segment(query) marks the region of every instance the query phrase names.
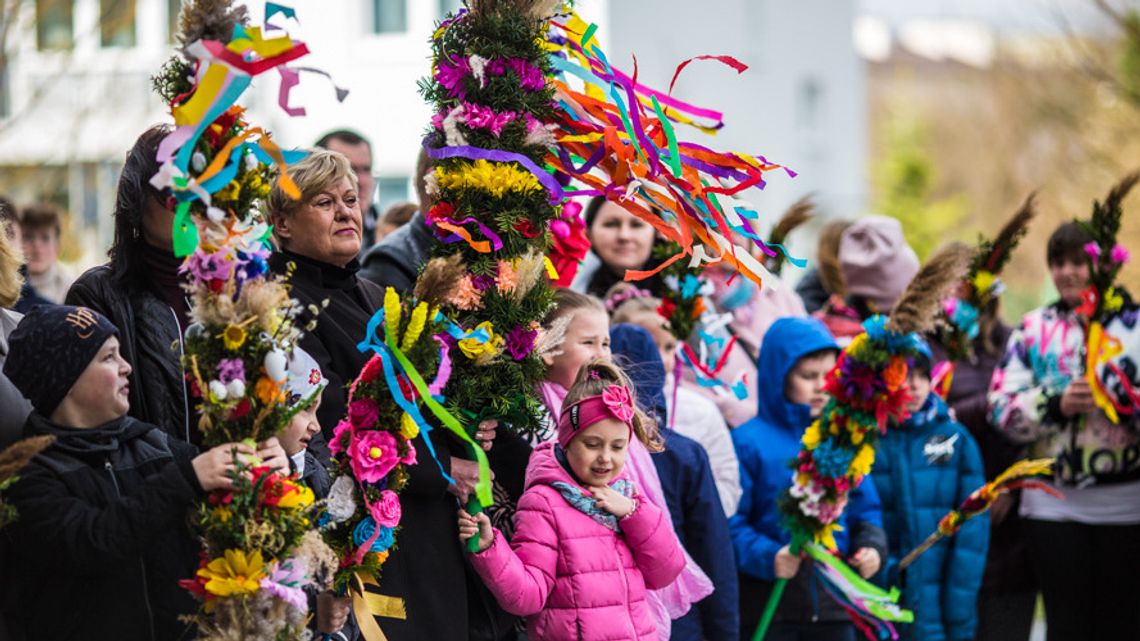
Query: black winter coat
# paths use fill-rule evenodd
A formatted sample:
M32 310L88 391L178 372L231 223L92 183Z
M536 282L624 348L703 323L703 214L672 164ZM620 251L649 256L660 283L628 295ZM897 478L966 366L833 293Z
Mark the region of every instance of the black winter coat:
M159 427L174 438L200 444L201 436L193 422L181 363L183 330L173 309L151 289L141 284L114 279L110 266L102 265L88 270L73 283L65 299L65 304L88 307L103 314L119 329L120 353L132 367L129 396L130 406L129 415L139 420Z
M411 292L420 271L430 257L432 250L439 242L426 224L422 213L417 212L408 222L394 231L368 250L363 259L360 277L382 287L393 287L397 292L402 294Z
M195 446L171 438L159 428L127 417L91 430L61 428L33 412L25 428L25 435L54 434L58 440L20 472L20 479L5 493L20 516L0 534L1 604L15 641L114 639L118 641L167 641L193 637L176 617L196 611L196 604L177 581L194 576L198 549L187 527L188 508L204 494L191 465Z
M383 307L383 290L374 284L358 278L359 262L354 260L343 268L285 251L273 254L269 266L275 273L285 274L290 263L296 265L290 280L291 296L307 308L311 305L319 307L326 298L329 305L318 313L316 329L304 335L299 344L318 364L329 382L323 392L317 417L322 429L322 438L310 440L309 451L327 467L330 457L327 444L337 423L345 416L347 397L346 387L355 379L372 354L358 351L357 344L363 339L368 322L375 311ZM303 316L309 318L311 313L306 310Z

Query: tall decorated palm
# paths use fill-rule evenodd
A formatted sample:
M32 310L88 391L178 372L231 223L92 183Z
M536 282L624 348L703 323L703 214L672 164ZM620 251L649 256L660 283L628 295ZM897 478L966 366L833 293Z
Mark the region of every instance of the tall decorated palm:
M245 10L226 0L195 0L183 4L177 53L154 79L155 89L169 108L175 125L159 146L160 171L150 182L165 194L168 208L175 210L173 249L183 262L192 323L186 330L183 365L205 447L232 442L256 443L275 435L306 403L287 403L286 384L291 353L304 328L295 323L299 311L284 282L268 274L269 229L260 212L275 170L286 187L298 192L287 177L287 164L299 155L281 150L265 131L249 123L237 101L254 77L307 54L306 46L284 35L270 36L259 27L249 25ZM335 559L312 528L314 498L311 489L250 457L235 457L234 488L214 491L198 507L193 521L204 547L196 576L181 583L202 602L202 610L192 618L201 639L285 640L302 638L307 617L306 585L324 586L332 577ZM269 2L266 20L289 9Z

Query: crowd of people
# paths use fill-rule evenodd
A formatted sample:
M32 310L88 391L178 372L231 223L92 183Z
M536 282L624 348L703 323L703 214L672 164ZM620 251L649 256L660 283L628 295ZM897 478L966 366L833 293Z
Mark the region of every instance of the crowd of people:
M542 328L562 342L542 357L547 371L537 391L549 417L541 434L527 440L493 419L481 422L474 436L490 458L496 505L474 516L461 509L479 477L478 466L442 430L414 439L417 459L402 497L401 534L374 592L402 601L403 615L378 619L391 640L540 639L722 641L750 639L777 580L788 580L766 638L772 641L854 641L858 633L843 606L829 597L810 559L794 552L778 507L806 430L829 401L824 385L841 352L873 314L887 314L920 267L897 220L876 215L829 223L821 233L817 263L794 290L775 279L761 288L716 266L707 270L708 306L733 316L726 329L735 337L720 376L748 382L741 396L700 384L677 363L679 344L660 309L668 283L658 276L629 285L625 272L656 268L657 231L616 202L595 197L582 214L591 249L569 288L559 289ZM357 347L388 286L407 293L438 242L423 220L432 201L423 184L431 162L421 153L415 180L418 202L375 211L371 143L347 129L329 133L290 172L299 200L275 183L264 205L276 247L268 268L288 279L294 299L320 315L293 355L290 372L320 372L321 377L291 376L289 399L315 399L274 439L204 448L182 363L182 340L195 329L170 238L175 212L150 184L165 126L143 132L129 152L119 181L109 261L75 277L59 262L61 214L49 205L0 206L0 447L34 434L56 437L5 495L21 518L0 532L0 639L192 639L179 618L196 607L178 582L195 574L197 549L185 515L208 491L233 484L234 452L304 478L319 499L329 495L329 442L346 409L346 390L368 359ZM1104 419L1083 376L1083 327L1075 313L1089 277L1083 229L1067 222L1049 236L1046 265L1059 297L1011 328L1002 323L997 303L985 307L971 357L957 362L952 384L939 395L933 373L949 357L932 335L908 368L909 417L881 436L872 472L851 494L834 541L843 560L863 578L898 588L915 621L899 626L901 638L918 641L1027 641L1041 593L1049 641L1140 638L1140 583L1140 427L1131 415L1115 426ZM1031 455L1058 458L1052 493L1015 492L902 570L900 559L938 528L940 518L1011 463ZM359 639L348 597L313 594L312 631L326 639ZM1138 386L1136 309L1128 299L1106 329L1123 340L1117 375ZM463 542L474 537L479 551L467 555Z

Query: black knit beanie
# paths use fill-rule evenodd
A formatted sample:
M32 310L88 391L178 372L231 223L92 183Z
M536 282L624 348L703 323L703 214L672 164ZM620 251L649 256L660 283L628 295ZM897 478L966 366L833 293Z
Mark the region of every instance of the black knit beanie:
M108 338L119 333L114 324L97 312L88 308L62 305L38 305L24 317L9 337L9 349L2 372L32 404L35 410L44 417L50 417L79 378Z

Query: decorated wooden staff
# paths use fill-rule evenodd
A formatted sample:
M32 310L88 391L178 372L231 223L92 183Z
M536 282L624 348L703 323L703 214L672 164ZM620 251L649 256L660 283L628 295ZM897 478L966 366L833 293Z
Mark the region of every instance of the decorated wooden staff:
M785 523L792 535L791 553L798 554L814 545L833 551L836 546L833 533L846 506L849 492L864 480L874 461L876 439L893 421L902 422L908 417L906 383L910 359L919 353L920 333L931 328L944 295L966 272L971 251L964 245L952 244L937 252L912 280L888 318L876 315L864 322L864 331L844 349L824 385L830 397L819 418L807 428L802 439L803 447L793 463L793 484L778 501ZM892 621L910 621L913 615L897 606L898 592L860 592L861 586L850 583L830 584L845 597L840 600L857 626L873 640L879 631L897 637ZM761 641L767 632L788 580L778 578L752 639ZM835 578L834 573L824 573L822 578Z
M1008 468L991 481L971 493L957 509L951 511L940 520L936 531L930 535L918 546L906 554L899 563L900 572L941 539L956 534L965 522L987 511L1001 494L1017 489L1031 489L1044 491L1058 498L1063 498L1060 492L1044 482L1033 480L1029 477L1051 474L1053 459L1033 459L1019 461Z

